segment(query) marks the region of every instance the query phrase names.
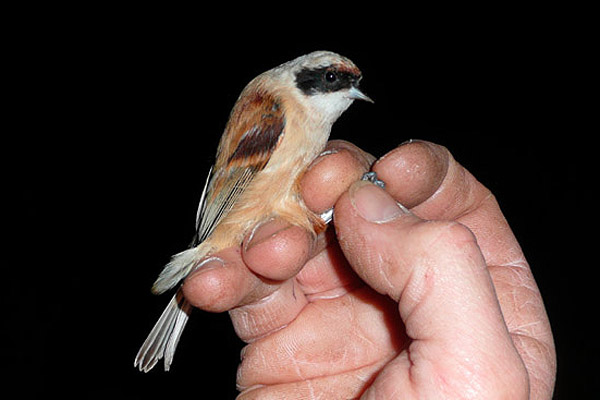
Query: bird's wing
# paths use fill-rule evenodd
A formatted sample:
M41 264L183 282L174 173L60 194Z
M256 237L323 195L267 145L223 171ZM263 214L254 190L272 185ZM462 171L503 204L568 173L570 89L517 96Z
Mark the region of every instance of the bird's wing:
M234 107L224 134L220 143L215 166L211 171L200 202L196 223L196 235L191 245L196 246L207 238L223 218L232 208L237 200L260 170L264 168L283 136L285 125L285 116L281 102L274 95L258 90L241 96Z

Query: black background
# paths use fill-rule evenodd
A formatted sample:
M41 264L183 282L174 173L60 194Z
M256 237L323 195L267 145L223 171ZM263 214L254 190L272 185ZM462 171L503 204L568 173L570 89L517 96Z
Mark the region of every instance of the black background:
M11 83L15 84L8 111L16 144L5 148L18 154L15 197L18 223L11 236L18 241L5 255L9 300L7 310L8 364L23 395L56 394L81 398L166 398L188 394L202 398L209 389L215 398L235 397L235 375L242 343L235 337L228 316L194 311L169 374L158 368L144 375L133 368L133 358L169 298L152 296L148 288L171 255L185 248L191 239L197 202L228 114L244 85L257 74L307 52L326 48L351 58L363 71L362 87L376 104L355 103L333 127L332 138L348 139L378 157L411 137L446 145L454 157L494 192L530 263L547 306L557 346L559 368L555 399L575 398L587 392L598 369L593 364L599 350L595 332L594 259L588 255L594 234L591 171L596 123L590 123L592 108L586 96L598 97L590 82L590 48L586 47L587 27L566 15L531 12L481 13L477 18L402 12L385 21L356 10L353 17L335 18L339 10L324 4L322 10L287 10L303 17L299 22L268 16L217 19L201 11L168 9L30 10L20 15L10 39Z

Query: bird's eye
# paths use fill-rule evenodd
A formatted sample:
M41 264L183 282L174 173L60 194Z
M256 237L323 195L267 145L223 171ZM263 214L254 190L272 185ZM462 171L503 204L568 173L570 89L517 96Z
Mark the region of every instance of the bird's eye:
M325 78L327 82L332 83L336 81L337 80L337 76L334 72L330 71L329 71L325 73Z

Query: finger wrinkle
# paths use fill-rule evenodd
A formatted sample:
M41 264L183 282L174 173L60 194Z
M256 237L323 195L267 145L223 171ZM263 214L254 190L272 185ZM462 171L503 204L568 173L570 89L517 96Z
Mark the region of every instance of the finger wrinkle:
M308 301L312 303L319 300L330 300L338 298L361 288L365 286L365 283L355 282L351 282L341 286L331 289L319 292L311 293L306 296Z
M231 319L235 318L236 320L234 327L240 339L247 343L252 343L276 332L288 326L288 324L275 324L276 320L271 314L263 315L261 319L257 320L255 314L242 312L238 313L232 313L230 310Z
M389 267L394 260L384 260L384 256L383 253L377 253L377 267L378 273L382 280L385 285L387 285L387 289L386 293L394 298L395 298L395 293L396 291L394 283L388 278Z
M526 337L545 345L551 353L551 360L554 356L554 344L551 330L540 293L526 263L517 263L516 267L512 265L504 266L490 266L490 273L498 294L498 298L507 327L511 335L522 338ZM522 352L530 350L524 347L517 349L523 358Z
M530 336L516 333L511 333L511 337L519 354L525 365L530 382L531 398L538 399L546 399L551 397L554 388L556 376L556 357L554 343L546 343L540 340Z
M245 352L242 367L243 372L240 383L247 385L258 383L266 384L278 382L277 376L296 381L299 376L309 379L316 377L341 374L353 369L394 357L403 345L397 338L399 334L397 330L400 318L390 317L388 313L396 314L396 304L384 296L364 290L334 301L323 301L309 304L303 314L286 329L252 344ZM323 321L322 326L310 331L299 329L306 320L316 320ZM266 366L257 351L265 352L270 362ZM297 374L300 367L301 374Z
M529 265L521 251L520 247L519 249L520 255L521 256L516 259L509 262L500 266L501 267L509 269L507 270L512 270L525 271L529 274L530 269Z
M282 329L294 321L308 302L304 294L300 288L294 288L295 282L291 280L285 283L272 293L252 303L235 308L230 311L230 316L236 332L241 339L247 342L253 342L259 339Z
M382 368L383 363L376 363L332 375L326 375L318 376L301 381L294 381L281 383L270 385L254 385L247 388L238 396L238 400L261 399L261 400L276 399L319 399L323 400L328 399L358 399L365 391L369 383L373 381Z
M407 324L411 319L411 317L419 307L420 304L423 304L428 291L433 287L434 274L431 267L427 266L427 263L422 265L422 267L417 267L412 269L407 279L406 285L398 300L403 319Z
M462 212L456 216L456 219L460 219L464 215L475 213L474 212L483 208L488 204L497 204L496 198L492 192L486 187L482 185L467 171L461 167L464 172L469 175L466 179L472 179L476 182L472 184L473 190L472 196L466 197L472 201L466 203L466 206Z

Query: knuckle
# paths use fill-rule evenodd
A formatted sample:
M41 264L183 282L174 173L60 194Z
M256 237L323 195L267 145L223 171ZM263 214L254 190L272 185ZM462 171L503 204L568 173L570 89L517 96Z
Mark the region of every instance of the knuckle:
M476 253L480 253L476 238L472 231L467 226L455 221L429 221L424 224L424 242L427 247L433 251L439 249L446 252L450 251L471 254Z

